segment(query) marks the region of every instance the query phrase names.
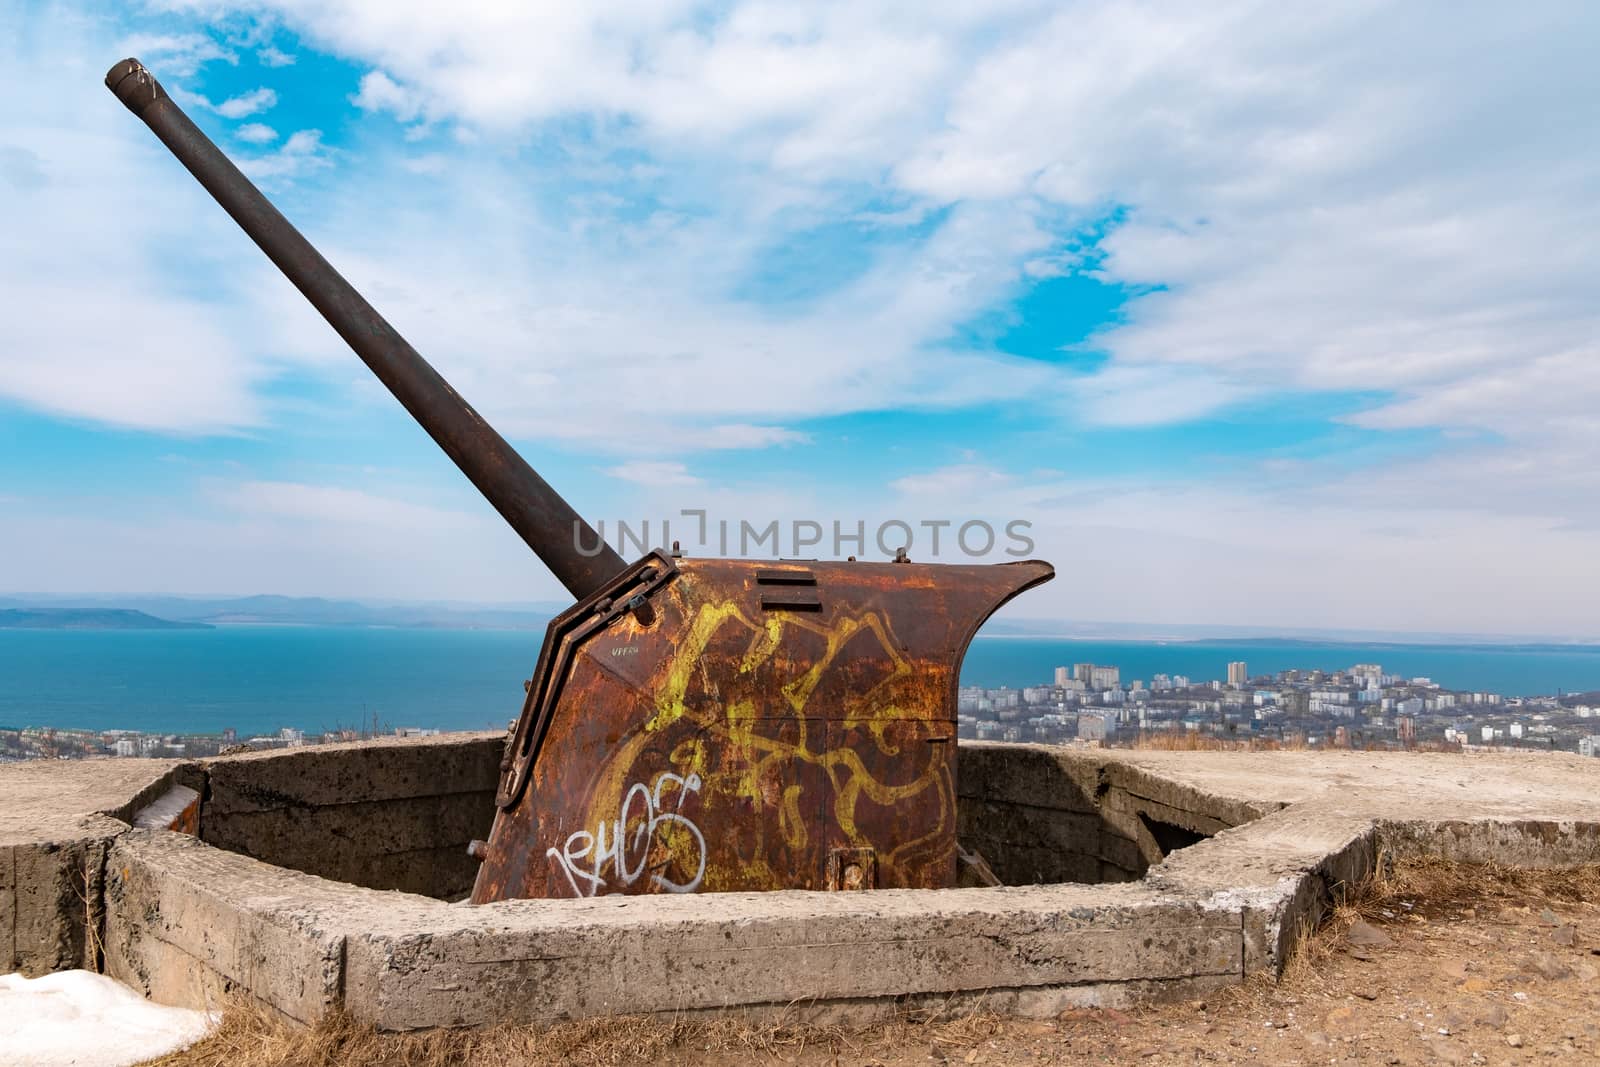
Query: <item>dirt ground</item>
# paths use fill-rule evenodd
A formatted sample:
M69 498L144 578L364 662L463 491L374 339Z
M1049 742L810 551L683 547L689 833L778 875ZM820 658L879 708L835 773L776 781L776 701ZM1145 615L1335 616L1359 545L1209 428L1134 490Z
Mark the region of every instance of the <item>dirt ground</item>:
M1137 1064L1146 1067L1182 1064L1600 1064L1600 868L1553 872L1405 863L1353 895L1301 947L1281 980L1261 978L1209 998L1130 1011L1080 1010L1053 1020L1018 1020L978 1014L956 1019L902 1021L865 1030L759 1027L736 1023L676 1024L655 1019L607 1019L540 1031L516 1026L480 1033L444 1032L398 1036L337 1024L308 1035L240 1007L231 1012L217 1034L189 1050L156 1062L162 1067L336 1067L351 1064L435 1067L445 1064L798 1064L802 1065Z

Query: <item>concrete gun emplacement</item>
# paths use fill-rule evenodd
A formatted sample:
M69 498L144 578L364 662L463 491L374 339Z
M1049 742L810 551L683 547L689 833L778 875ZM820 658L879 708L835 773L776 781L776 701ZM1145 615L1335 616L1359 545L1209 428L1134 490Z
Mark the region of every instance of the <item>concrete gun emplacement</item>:
M1006 601L1054 576L1050 564L939 565L897 562L685 558L659 549L627 563L337 272L173 102L139 61L129 58L110 69L105 84L146 124L313 305L577 599L549 625L519 716L507 739L491 835L472 849L481 861L471 901L626 893L949 887L963 874L957 835L957 693L961 661L978 626Z

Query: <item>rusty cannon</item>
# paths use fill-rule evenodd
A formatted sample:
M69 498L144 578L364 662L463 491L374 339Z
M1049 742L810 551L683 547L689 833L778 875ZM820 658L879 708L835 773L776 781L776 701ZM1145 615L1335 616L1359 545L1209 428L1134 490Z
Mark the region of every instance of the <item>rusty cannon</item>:
M137 59L113 66L105 84L145 123L312 304L577 599L549 624L521 711L507 739L491 836L472 847L480 862L472 902L598 894L795 889L939 888L958 884L964 858L956 834L956 714L960 664L977 627L1011 597L1054 576L1044 561L954 565L862 561L698 559L659 549L627 563L339 274L178 107Z

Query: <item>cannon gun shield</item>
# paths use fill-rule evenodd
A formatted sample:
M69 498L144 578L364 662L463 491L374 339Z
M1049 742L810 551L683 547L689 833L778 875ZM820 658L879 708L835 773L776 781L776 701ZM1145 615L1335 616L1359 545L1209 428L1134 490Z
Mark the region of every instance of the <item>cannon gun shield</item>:
M1033 562L987 566L675 559L657 553L633 565L614 588L554 619L519 725L509 741L498 800L501 811L483 857L472 900L688 891L943 887L956 880L956 697L961 659L977 627L1005 600L1053 576L1048 564ZM649 603L646 618L628 604Z

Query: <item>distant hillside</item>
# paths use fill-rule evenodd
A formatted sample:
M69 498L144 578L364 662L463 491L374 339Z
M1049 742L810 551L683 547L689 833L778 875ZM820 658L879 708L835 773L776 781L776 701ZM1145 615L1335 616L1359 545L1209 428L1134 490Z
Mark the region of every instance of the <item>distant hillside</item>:
M1333 628L1244 626L1225 624L1203 624L1095 622L1041 618L1001 618L989 620L981 631L985 637L1026 637L1091 641L1179 643L1220 646L1250 644L1290 647L1323 647L1331 644L1416 646L1421 645L1471 645L1576 651L1600 645L1600 638L1565 635L1386 631L1357 631Z
M194 622L180 622L156 617L137 610L115 609L38 608L0 609L0 629L101 630L139 630L212 629L208 624Z
M369 602L308 597L261 595L238 597L189 597L130 594L18 594L0 597L0 610L17 609L25 612L70 610L111 612L127 611L184 623L228 625L294 625L309 626L543 630L551 617L568 605L539 603L507 605L481 605L449 603Z

